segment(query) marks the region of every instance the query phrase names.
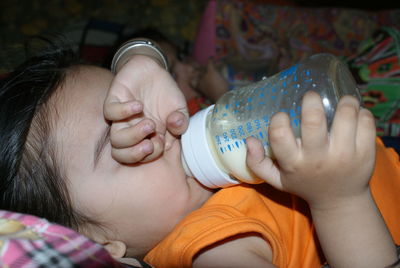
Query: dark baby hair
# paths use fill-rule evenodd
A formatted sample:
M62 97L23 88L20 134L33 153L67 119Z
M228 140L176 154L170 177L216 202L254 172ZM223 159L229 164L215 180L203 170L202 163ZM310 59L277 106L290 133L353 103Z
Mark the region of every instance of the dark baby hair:
M79 63L76 56L70 47L63 43L50 42L43 51L27 60L4 78L0 81L0 209L35 215L66 226L77 229L80 223L86 219L73 210L69 196L64 174L55 150L54 141L51 134L52 128L52 121L50 115L55 109L48 104L49 99L64 82L67 72Z

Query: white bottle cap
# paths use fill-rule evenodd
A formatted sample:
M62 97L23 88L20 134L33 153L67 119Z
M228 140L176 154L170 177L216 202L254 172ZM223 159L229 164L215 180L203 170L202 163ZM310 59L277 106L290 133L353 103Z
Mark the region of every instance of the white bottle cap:
M191 117L188 129L182 136L181 140L182 146L182 162L187 174L196 178L200 183L209 188L222 188L241 183L234 179L219 167L209 146L207 137L206 122L207 116L212 110L214 105L202 110Z

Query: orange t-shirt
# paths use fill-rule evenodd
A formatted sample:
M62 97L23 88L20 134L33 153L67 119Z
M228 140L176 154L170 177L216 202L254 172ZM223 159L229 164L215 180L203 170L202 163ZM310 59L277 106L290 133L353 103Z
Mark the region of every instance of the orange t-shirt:
M204 248L217 242L239 234L252 233L258 233L270 244L273 254L273 263L279 267L320 267L324 262L324 258L314 231L308 206L303 200L293 195L279 191L266 184L258 185L241 185L219 190L199 209L189 215L175 227L171 233L146 255L145 261L156 267L191 267L193 257ZM396 244L400 244L400 166L399 157L393 149L385 148L380 140L377 140L377 160L375 170L370 185L375 200L391 232Z

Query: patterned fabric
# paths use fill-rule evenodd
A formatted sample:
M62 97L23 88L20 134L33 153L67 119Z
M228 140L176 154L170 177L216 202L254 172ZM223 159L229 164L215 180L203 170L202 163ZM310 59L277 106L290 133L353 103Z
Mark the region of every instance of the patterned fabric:
M278 6L236 1L220 0L218 4L216 14L216 55L229 66L233 66L233 71L228 72L227 79L231 85L235 83L231 81L241 81L240 74L243 70L248 73L269 76L303 59L320 52L330 53L338 56L348 63L357 79L365 105L376 117L378 136L400 137L400 31L400 9L388 10L374 12L362 10L341 8L304 8L296 6ZM245 77L250 82L260 78L256 76Z
M228 59L235 62L240 61L252 61L256 63L270 61L269 67L274 72L273 66L277 64L281 70L315 53L324 52L340 56L350 56L357 52L360 43L371 36L373 32L381 26L400 26L400 9L372 12L354 9L338 8L304 8L296 6L277 6L252 2L221 0L218 4L216 15L216 55L222 59Z
M26 268L33 267L54 268L83 267L87 268L102 267L127 267L114 260L102 246L93 242L87 238L65 227L50 223L46 220L29 215L22 214L0 210L0 266L6 268Z
M378 135L385 136L395 136L400 137L400 31L391 27L383 27L375 32L373 36L364 41L360 46L358 53L348 59L349 64L357 80L362 93L364 105L373 113L376 119Z

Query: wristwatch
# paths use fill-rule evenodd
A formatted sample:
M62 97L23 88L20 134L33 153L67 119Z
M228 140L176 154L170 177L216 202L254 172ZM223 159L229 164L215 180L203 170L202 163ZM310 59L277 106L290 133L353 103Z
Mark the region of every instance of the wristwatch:
M159 46L153 41L149 39L143 38L136 38L128 41L121 45L121 46L114 55L111 65L111 72L115 73L134 55L145 55L150 57L154 59L160 66L164 68L168 71L168 66L167 59Z

